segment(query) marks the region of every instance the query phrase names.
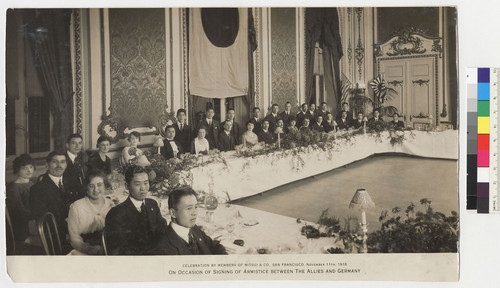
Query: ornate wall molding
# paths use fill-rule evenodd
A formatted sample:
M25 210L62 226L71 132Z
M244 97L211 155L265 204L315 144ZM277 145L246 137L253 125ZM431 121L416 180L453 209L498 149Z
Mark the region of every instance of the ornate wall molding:
M357 44L355 50L355 56L356 62L358 66L359 80L363 79L362 78L362 71L364 56L365 49L362 42L361 37L361 17L363 13L363 8L356 8L356 12L358 23L358 37Z
M348 23L348 44L347 53L349 70L351 70L352 56L352 51L353 53L352 46L351 35L351 31L350 31L352 26L351 24L351 20L352 8L347 8L348 20L347 19Z
M184 93L183 98L184 106L182 107L187 108L188 106L189 84L189 80L188 53L188 44L187 25L186 8L182 8L182 24L183 40L182 38L183 44L183 64L184 68L183 81L184 85L183 89ZM163 130L164 125L159 128Z
M438 37L428 37L419 29L412 27L406 27L392 33L390 38L388 41L374 45L374 57L381 57L385 55L390 57L410 55L414 55L416 54L421 55L425 54L438 53L440 58L442 57L442 48L441 43L442 39Z
M429 80L427 79L428 80L421 79L417 79L419 80L412 80L412 83L421 86L425 84L428 86L429 84Z
M75 107L75 122L76 133L82 133L82 128L83 124L82 113L83 106L82 97L82 77L81 56L82 52L81 43L81 26L80 9L73 9L73 18L75 54L74 61L75 73L75 89L74 93Z
M387 84L389 84L393 86L402 86L403 82L403 80L395 80L391 81L388 81Z
M255 78L254 85L255 85L254 90L254 102L256 107L259 107L259 103L261 79L261 64L260 57L261 57L260 53L261 49L257 48L254 52L254 80ZM261 15L261 9L256 7L253 11L254 20L254 24L256 36L257 41L259 41L261 32L261 25L260 21ZM254 107L250 107L251 110Z

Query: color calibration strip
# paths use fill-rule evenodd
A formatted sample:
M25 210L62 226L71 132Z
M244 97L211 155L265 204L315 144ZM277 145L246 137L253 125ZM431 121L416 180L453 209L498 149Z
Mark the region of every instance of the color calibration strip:
M489 160L490 140L490 68L477 68L477 124L478 128L477 135L477 213L489 213L489 168L490 164Z
M490 194L489 213L500 213L500 209L499 200L500 200L498 188L498 165L499 167L498 158L499 151L498 148L498 129L500 126L500 120L498 116L500 91L500 69L491 69L490 74L490 144L489 159L490 165L489 190Z
M477 68L469 68L467 71L467 197L466 208L469 210L477 210L477 131L477 121L478 117L477 108L477 95L478 90L477 73L478 73Z

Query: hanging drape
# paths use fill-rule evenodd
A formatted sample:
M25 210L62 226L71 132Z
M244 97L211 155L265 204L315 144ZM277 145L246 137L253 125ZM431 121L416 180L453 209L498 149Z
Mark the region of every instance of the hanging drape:
M191 8L189 19L189 88L191 94L211 98L225 98L248 95L248 37L247 31L248 21L247 8Z
M319 41L319 45L323 50L323 58L325 86L327 93L327 104L332 107L332 111L336 111L340 108L341 93L339 61L343 55L339 27L339 20L338 13L336 8L307 8L305 21L306 31L306 103L310 102L314 92L314 53L315 43Z
M52 132L54 139L54 149L64 151L66 139L73 131L73 93L70 42L70 33L71 9L40 9L34 11L33 27L28 31L28 36L32 42L31 47L36 68L42 81L42 85L50 99L51 105L51 109L54 119Z

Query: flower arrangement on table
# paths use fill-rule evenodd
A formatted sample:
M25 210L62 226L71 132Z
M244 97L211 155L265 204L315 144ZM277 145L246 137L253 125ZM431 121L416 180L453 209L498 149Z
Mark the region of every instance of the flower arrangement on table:
M182 186L192 186L193 182L193 175L191 170L197 167L208 165L211 163L222 163L228 166L225 159L218 150L211 150L208 155L199 157L193 154L181 154L179 158L174 158L167 160L160 154L150 154L149 156L151 164L150 169L155 172L156 176L155 178L151 180L151 189L154 195L162 197L167 196L175 189Z
M413 140L415 136L411 128L406 128L404 129L397 129L389 130L389 135L388 139L390 139L391 146L396 146L394 145L399 144L401 145L407 140L406 136L409 135ZM405 131L409 131L409 134L405 133Z

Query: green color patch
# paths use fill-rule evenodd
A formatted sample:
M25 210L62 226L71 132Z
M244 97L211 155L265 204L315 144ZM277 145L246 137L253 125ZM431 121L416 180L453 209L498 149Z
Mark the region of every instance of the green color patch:
M490 116L489 111L490 113L490 101L477 101L478 105L478 117L486 117Z

